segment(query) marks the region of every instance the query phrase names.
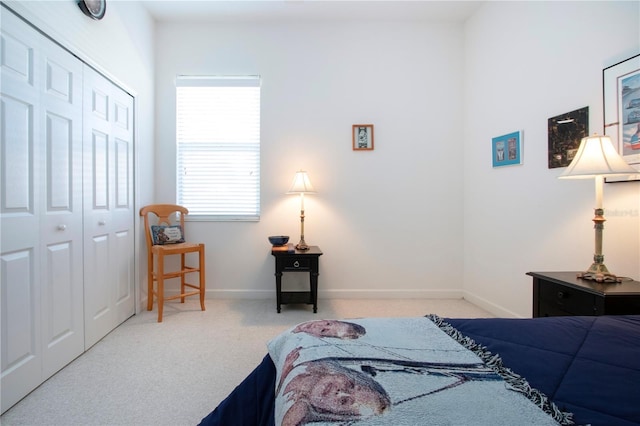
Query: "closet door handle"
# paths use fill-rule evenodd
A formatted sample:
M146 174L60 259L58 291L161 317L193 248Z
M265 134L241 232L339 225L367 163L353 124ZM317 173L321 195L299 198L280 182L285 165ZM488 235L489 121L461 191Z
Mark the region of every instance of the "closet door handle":
M106 224L106 221L102 220L100 220L99 222L98 220L98 225L103 226L107 225Z
M66 230L66 225L64 224L60 224L57 226L57 230L62 231Z

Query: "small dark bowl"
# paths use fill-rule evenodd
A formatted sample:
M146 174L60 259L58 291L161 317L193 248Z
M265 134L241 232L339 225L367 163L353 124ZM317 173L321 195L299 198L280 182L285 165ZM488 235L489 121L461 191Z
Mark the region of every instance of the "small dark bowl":
M287 244L289 240L289 236L269 236L268 238L271 244L275 246L281 246Z

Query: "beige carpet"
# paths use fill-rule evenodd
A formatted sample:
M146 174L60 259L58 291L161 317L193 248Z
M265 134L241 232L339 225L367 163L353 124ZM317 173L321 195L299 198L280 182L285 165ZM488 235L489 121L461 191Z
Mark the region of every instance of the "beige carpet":
M295 324L313 319L334 318L420 316L430 313L456 318L492 317L489 313L463 300L319 300L318 313L313 315L310 305L284 305L281 314L276 313L275 300L217 300L207 300L207 312L200 311L198 302L189 301L183 305L173 302L165 304L164 321L158 325L156 311L145 312L130 319L0 417L1 425L195 425L219 403L264 357L268 340Z

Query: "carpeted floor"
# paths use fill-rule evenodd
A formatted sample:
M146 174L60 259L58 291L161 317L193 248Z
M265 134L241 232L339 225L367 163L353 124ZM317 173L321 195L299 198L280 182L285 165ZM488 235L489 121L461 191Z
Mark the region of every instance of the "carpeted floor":
M208 299L206 312L199 311L199 304L192 300L182 305L175 302L165 304L163 323L157 324L157 311L145 312L131 318L5 413L0 419L2 426L15 425L128 425L195 425L224 399L262 359L266 353L266 342L284 330L298 323L314 319L334 318L422 316L429 313L458 318L489 317L493 315L463 300L440 299L426 300L319 300L318 313L313 315L310 305L283 305L281 314L276 313L275 300L230 300Z

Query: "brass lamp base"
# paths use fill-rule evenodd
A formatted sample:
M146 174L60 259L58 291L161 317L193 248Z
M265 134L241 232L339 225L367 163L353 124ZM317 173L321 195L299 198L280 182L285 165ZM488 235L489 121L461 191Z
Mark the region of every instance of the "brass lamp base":
M295 246L296 249L300 251L304 251L309 250L310 247L306 244L304 237L304 220L305 216L304 213L304 209L301 209L301 213L300 217L301 221L301 235L299 243Z
M304 234L302 234L299 243L295 246L296 250L303 251L309 250L310 248L305 241L304 236Z
M622 278L610 273L604 263L604 256L602 253L602 246L604 223L606 220L604 217L604 211L600 206L594 209L595 214L593 219L595 234L595 253L593 257L593 262L587 271L577 274L578 278L604 283L618 283L622 282ZM602 186L602 179L596 179L596 193L600 192L599 185Z
M598 261L596 258L594 262L587 271L577 274L578 278L586 279L587 280L591 280L602 283L621 283L624 279L609 272L606 266L602 262L602 260Z

